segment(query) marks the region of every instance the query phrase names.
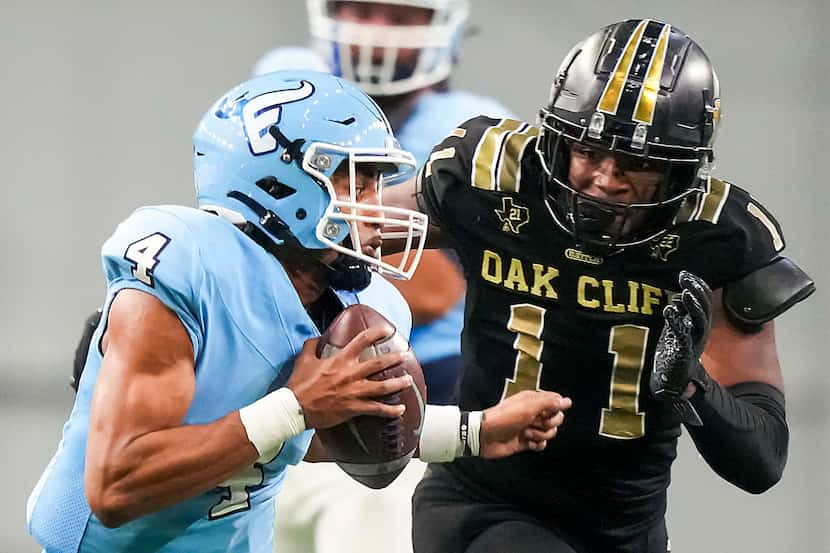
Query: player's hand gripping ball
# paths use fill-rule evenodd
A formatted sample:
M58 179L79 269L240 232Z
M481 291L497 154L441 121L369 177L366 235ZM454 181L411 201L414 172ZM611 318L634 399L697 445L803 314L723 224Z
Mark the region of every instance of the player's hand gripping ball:
M414 385L400 392L376 398L387 404L404 404L407 408L402 416L395 418L387 418L375 416L358 416L333 427L316 431L327 451L344 471L360 483L375 489L386 487L402 472L417 448L423 423L426 400L426 390L422 370L407 341L385 317L367 305L355 304L344 309L326 330L319 341L316 354L320 358L329 357L344 347L358 334L367 328L380 327L388 329L386 335L360 354L361 360L392 352L409 352L404 361L370 376L373 381L410 374Z

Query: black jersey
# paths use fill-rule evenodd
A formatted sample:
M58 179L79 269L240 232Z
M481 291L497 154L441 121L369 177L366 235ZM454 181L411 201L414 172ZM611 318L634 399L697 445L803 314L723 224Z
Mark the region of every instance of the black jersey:
M524 122L479 117L463 124L437 147L419 175L422 207L451 238L464 266L468 287L462 346L464 373L461 389L461 409L482 410L523 389L553 390L574 400L562 427L543 453L528 452L498 461L464 457L449 465L459 478L499 501L507 501L550 521L620 539L654 524L665 512L666 494L681 424L670 408L653 400L647 387L656 343L663 325L662 310L676 290L679 270L686 269L718 288L771 262L784 246L780 229L770 214L742 188L712 178L706 192L683 206L676 226L656 241L614 253L585 252L552 220L543 198L541 165L535 150L538 128Z

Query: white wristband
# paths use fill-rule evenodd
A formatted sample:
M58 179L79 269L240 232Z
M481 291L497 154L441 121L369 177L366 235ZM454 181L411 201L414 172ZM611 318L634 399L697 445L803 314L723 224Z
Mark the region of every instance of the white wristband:
M302 433L306 427L301 407L292 391L288 388L279 388L251 404L244 407L239 410L240 419L246 431L249 440L255 447L260 455L276 449L289 439Z
M473 456L479 456L480 452L480 435L481 425L483 418L483 411L474 411L469 413L469 423L468 444Z
M461 429L462 419L461 412L457 406L426 405L425 418L419 442L419 456L422 461L429 462L449 462L462 455L467 444L473 455L479 455L479 440L482 415L481 411L469 412L466 428ZM460 436L466 435L466 443Z

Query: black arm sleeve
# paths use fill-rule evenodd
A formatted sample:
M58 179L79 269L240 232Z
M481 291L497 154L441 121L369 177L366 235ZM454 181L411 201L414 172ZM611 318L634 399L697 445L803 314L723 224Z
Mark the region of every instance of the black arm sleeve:
M769 489L780 480L786 463L789 435L785 414L785 396L777 389L767 383L753 382L740 383L725 389L709 378L705 391L699 390L689 399L702 421L702 426L686 426L698 450L712 469L727 481L750 493L759 494Z

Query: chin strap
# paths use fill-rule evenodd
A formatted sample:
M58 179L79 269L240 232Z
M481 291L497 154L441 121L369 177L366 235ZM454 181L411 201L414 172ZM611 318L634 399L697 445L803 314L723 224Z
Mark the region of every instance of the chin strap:
M267 240L274 246L291 245L295 247L302 248L286 223L278 216L273 212L267 209L248 195L246 195L241 192L233 190L228 192L227 196L243 203L259 217L259 222L267 232L280 241L279 243L274 243L271 239L264 237ZM260 242L255 237L255 241Z
M371 281L371 273L366 263L350 256L341 253L332 264L328 266L331 271L330 284L335 290L358 292L367 288Z
M303 160L302 146L306 143L305 139L297 139L292 141L285 136L276 125L272 125L268 130L269 133L285 151L281 156L282 161L286 163L290 163L294 160L302 169L302 158Z

